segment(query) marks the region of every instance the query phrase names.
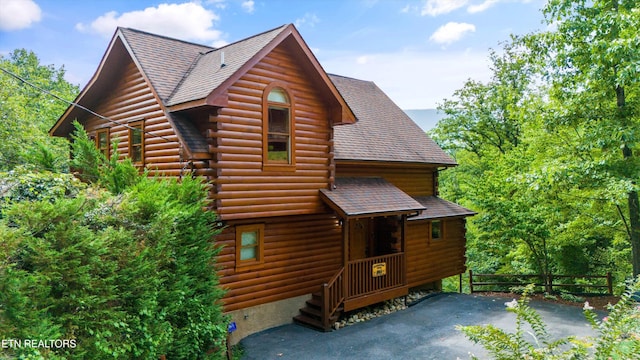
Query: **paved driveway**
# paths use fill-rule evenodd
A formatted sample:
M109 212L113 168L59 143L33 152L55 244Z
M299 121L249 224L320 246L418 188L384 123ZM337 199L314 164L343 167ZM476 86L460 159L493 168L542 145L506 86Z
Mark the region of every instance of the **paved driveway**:
M463 334L454 329L455 325L481 325L490 323L502 329L513 330L515 326L515 315L506 311L504 303L512 299L451 293L446 293L433 296L407 309L362 323L350 326L328 333L322 333L294 324L286 325L254 334L242 340L245 351L244 359L364 359L371 360L394 359L470 359L469 352L481 358L487 358L487 354L482 347L474 344L465 338ZM580 307L532 301L530 305L539 311L547 325L548 332L555 338L571 335L584 336L596 335L585 319Z

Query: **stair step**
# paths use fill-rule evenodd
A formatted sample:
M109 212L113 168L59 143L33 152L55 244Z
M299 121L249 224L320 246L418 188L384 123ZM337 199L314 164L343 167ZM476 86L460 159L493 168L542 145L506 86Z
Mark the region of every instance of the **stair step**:
M323 304L321 300L314 297L314 298L311 299L306 301L307 306L315 308L320 309L322 308Z
M303 315L307 315L308 317L317 318L318 320L322 319L322 314L321 310L311 307L303 307L305 308L301 308L300 311Z
M326 331L323 326L321 321L316 320L301 314L299 315L298 315L293 318L296 323L306 326L310 327L316 330Z

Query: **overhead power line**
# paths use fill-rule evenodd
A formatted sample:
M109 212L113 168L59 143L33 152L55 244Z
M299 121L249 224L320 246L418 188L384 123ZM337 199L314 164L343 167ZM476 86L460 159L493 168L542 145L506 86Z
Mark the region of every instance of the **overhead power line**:
M86 107L75 102L67 100L47 90L40 87L18 75L4 68L0 67L1 71L25 84L30 86L42 93L50 96L68 105L76 107L89 113L99 118L107 121L124 127L128 129L140 131L150 136L160 138L168 142L173 142L173 141L161 135L154 134L145 130L141 130L140 128L135 128L128 125L109 118L97 113Z

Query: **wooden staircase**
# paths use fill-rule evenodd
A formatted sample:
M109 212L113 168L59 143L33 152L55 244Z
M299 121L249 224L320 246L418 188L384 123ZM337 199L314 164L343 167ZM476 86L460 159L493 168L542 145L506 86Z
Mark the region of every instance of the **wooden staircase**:
M306 301L305 307L300 309L300 314L293 318L294 322L306 326L322 331L331 331L333 325L339 318L343 310L343 303L345 298L344 277L344 267L335 274L329 282L322 285L321 291L313 293L311 299Z
M326 331L331 331L333 325L339 318L342 312L342 308L340 306L337 310L327 321L323 321L323 309L322 292L317 292L312 294L312 298L306 301L305 307L300 309L300 314L293 318L294 322L313 329L328 332ZM323 325L328 322L328 326Z

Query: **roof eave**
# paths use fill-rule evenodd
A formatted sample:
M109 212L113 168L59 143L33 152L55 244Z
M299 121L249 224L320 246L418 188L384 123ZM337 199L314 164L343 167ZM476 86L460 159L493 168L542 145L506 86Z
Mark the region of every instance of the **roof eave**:
M77 108L74 104L80 104L99 78L112 52L117 41L119 40L124 43L120 29L116 29L107 49L103 55L98 67L89 81L75 98L73 102L58 119L49 131L50 136L66 137L69 133L63 133L62 126L66 127L72 120L70 116Z

